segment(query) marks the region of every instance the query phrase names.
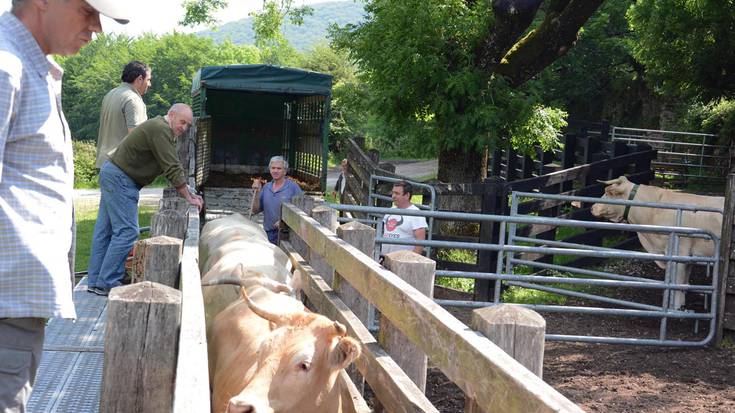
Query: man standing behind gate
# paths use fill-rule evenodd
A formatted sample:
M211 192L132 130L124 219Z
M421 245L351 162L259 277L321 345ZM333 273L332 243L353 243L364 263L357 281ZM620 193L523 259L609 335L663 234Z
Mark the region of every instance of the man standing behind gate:
M41 359L46 318L77 318L73 302L70 262L73 234L72 202L73 176L72 138L61 105L62 69L50 55L73 55L92 39L92 35L102 31L99 12L126 24L124 3L111 0L12 0L12 10L0 15L0 151L0 412L24 412Z
M147 110L142 98L151 85L151 69L145 64L138 61L132 61L124 67L121 78L122 83L107 93L104 98L101 105L97 146L96 168L100 169L108 157L108 153L119 145L123 138L136 127L147 120Z
M426 240L426 230L428 226L425 218L418 216L406 216L395 214L388 214L383 217L383 222L384 228L383 237L403 241ZM394 209L399 209L420 210L410 202L413 189L411 184L402 180L395 183L392 189L391 196L394 203ZM381 248L381 254L384 255L391 252L402 250L411 250L419 254L423 254L423 247L419 246L388 244L383 244Z

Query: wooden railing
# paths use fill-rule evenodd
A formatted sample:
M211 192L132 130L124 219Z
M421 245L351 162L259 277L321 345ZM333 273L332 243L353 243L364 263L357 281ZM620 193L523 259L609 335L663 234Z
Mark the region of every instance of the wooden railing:
M322 225L292 204L283 204L282 219L290 229L294 237L307 245L309 258L319 257L368 301L436 365L452 381L480 406L492 406L492 411L581 412L579 408L484 337L472 330L412 286ZM388 411L437 411L434 407L427 405L422 393L406 382L404 374L387 361L380 348L355 316L305 262L303 257L284 244L301 270L310 275L305 291L309 300L318 304L319 311L346 324L353 335L362 340L366 355L355 364ZM412 389L407 393L400 388Z

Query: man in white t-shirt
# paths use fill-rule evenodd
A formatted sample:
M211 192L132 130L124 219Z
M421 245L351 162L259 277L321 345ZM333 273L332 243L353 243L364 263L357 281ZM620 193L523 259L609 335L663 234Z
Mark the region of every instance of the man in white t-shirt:
M426 240L426 230L428 226L425 217L413 216L406 216L395 214L388 214L383 217L383 223L384 227L383 238L399 239L403 241L422 240ZM410 202L412 194L412 185L405 181L398 181L393 186L391 195L394 203L393 209L407 209L418 210L418 208ZM383 244L381 251L382 255L392 252L402 250L411 250L419 254L423 253L423 246L400 245L394 244Z

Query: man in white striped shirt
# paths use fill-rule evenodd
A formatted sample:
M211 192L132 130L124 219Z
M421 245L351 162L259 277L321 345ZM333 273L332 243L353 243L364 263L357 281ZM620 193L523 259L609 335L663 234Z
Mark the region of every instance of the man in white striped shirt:
M62 70L49 55L72 55L91 40L93 33L101 31L100 12L123 23L127 22L122 12L123 2L112 0L13 0L11 11L0 15L0 412L24 412L42 354L45 320L52 317L76 318L73 301L69 259L72 246L72 209L73 165L71 135L61 107L61 86Z

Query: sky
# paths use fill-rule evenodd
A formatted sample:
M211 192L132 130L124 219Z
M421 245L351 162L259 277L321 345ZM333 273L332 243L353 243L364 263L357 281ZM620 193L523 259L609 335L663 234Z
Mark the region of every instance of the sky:
M190 32L206 29L208 27L187 28L179 27L178 22L184 17L184 10L181 4L184 0L119 0L131 5L131 9L135 11L131 13L131 21L125 25L121 25L112 20L102 16L101 20L104 32L109 32L134 36L149 32L156 34L170 33L175 29L179 31ZM220 24L248 17L249 13L262 8L263 0L229 0L229 7L217 14ZM346 0L294 0L293 4L298 7L302 5L318 3L329 1L348 1ZM11 5L11 0L0 0L0 13L9 10Z

